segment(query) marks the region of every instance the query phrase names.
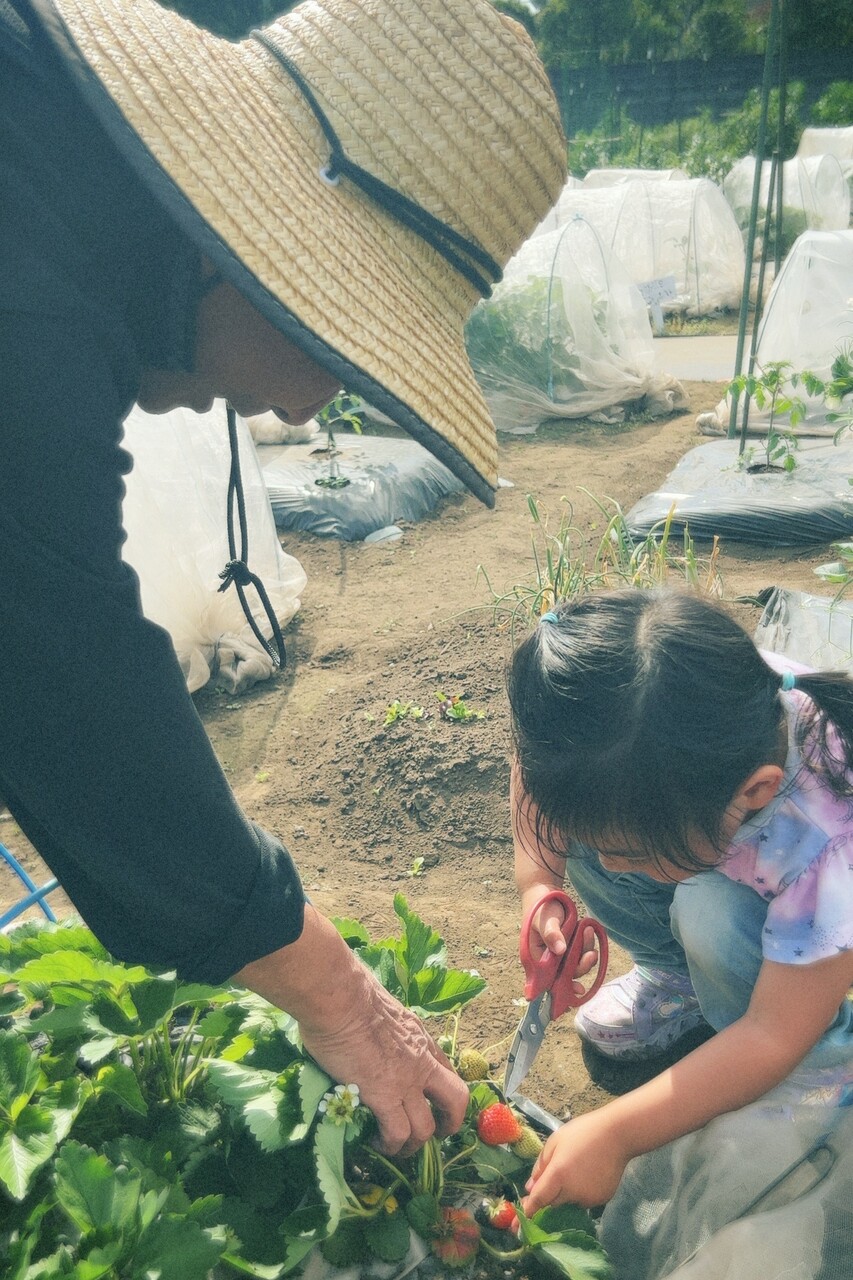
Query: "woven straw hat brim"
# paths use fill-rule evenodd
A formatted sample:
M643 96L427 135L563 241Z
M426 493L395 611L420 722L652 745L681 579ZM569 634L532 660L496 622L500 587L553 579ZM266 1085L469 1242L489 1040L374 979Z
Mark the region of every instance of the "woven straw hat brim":
M343 179L333 187L320 176L330 149L302 93L266 48L254 39L235 44L220 40L150 0L37 0L45 25L69 64L86 98L123 151L197 244L278 329L422 442L490 506L497 483L496 434L463 344L464 321L480 295L432 248ZM330 80L345 87L349 118L341 125L350 155L388 182L408 163L418 183L431 156L437 163L435 183L454 188L449 210L432 210L464 228L472 213L451 204L489 204L489 195L475 173L461 173L449 184L446 157L457 154L460 142L427 115L411 114L423 77L443 74L441 59L456 63L445 92L457 96L457 128L462 135L484 72L518 58L497 15L459 28L436 50L435 0L408 5L406 28L388 24L388 5L367 0L358 6L358 41L334 19L335 0L320 0L296 9L266 30L314 85ZM543 214L563 181L562 139L535 56L525 54L534 91L504 86L516 98L489 138L467 145L492 148L483 170L518 168L509 181L522 213L496 202L487 249L503 262ZM517 117L527 136L542 136L546 162L525 164L509 133ZM407 102L411 124L402 126L393 99L398 91ZM465 18L474 14L474 5L461 4Z

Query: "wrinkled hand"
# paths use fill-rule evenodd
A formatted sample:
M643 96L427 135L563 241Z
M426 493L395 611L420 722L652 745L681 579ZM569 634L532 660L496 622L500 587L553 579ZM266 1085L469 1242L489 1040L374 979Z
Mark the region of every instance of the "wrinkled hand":
M350 949L333 925L311 905L306 905L302 934L296 941L244 967L235 978L297 1019L306 1049L338 1083L358 1085L361 1101L373 1111L379 1124L379 1148L388 1154L411 1155L433 1135L444 1136L455 1131L462 1125L469 1098L468 1089L426 1030L420 1019L391 996Z
M631 1154L620 1142L618 1128L611 1123L605 1108L600 1111L591 1112L570 1121L548 1139L534 1166L526 1187L528 1193L522 1201L524 1212L529 1216L545 1206L572 1203L588 1208L594 1208L607 1202L615 1194Z
M554 900L546 903L533 917L529 938L531 954L534 962L538 963L547 950L558 956L564 954L567 948L566 940L561 930L565 917L564 909ZM574 976L578 979L583 977L593 969L598 959L595 936L591 928L587 927L583 931L583 950ZM526 889L522 897L522 912L523 918L543 895L553 889L553 885L536 885ZM585 988L581 981L575 981L573 985L576 995L583 995Z
M365 989L354 1003L349 1023L332 1031L303 1031L303 1042L310 1053L329 1074L342 1083L358 1083L361 1102L373 1110L380 1128L380 1149L387 1154L411 1155L434 1134L441 1137L456 1131L463 1121L470 1092L425 1029L420 1019L397 1001L368 974Z

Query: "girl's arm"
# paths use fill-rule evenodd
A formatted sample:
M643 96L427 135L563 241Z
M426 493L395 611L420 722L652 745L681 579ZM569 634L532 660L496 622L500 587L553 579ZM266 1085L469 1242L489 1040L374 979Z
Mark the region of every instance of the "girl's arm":
M645 1085L569 1123L550 1138L534 1168L524 1207L529 1214L545 1205L572 1202L591 1208L604 1203L615 1193L628 1160L700 1128L719 1115L738 1109L762 1096L790 1074L830 1026L853 981L853 952L847 952L803 967L764 961L747 1011L743 1017Z
M521 900L523 918L545 892L563 887L565 873L566 859L548 850L543 851L536 834L536 806L523 790L518 762L513 760L510 782L510 801L516 884ZM533 937L533 955L540 954L547 947L560 955L565 949L565 940L559 929L564 915L560 907L551 905L536 924L541 940L539 946Z

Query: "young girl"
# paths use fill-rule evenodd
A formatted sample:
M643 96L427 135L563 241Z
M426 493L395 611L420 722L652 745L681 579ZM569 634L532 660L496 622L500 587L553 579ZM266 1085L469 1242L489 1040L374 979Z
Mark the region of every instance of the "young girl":
M594 595L547 614L514 654L509 682L516 752L512 791L517 883L525 912L568 874L588 907L640 963L627 977L608 984L578 1016L586 1038L640 1052L644 1034L660 1045L670 1005L683 1020L703 1016L718 1033L648 1083L569 1123L550 1138L534 1169L524 1207L528 1214L547 1204L601 1205L615 1195L627 1163L767 1094L782 1083L836 1105L853 1098L853 1007L846 996L853 979L853 682L845 675L806 672L772 655L763 655L721 607L697 595L679 592L627 590ZM535 920L538 950L563 951L559 908L550 907Z

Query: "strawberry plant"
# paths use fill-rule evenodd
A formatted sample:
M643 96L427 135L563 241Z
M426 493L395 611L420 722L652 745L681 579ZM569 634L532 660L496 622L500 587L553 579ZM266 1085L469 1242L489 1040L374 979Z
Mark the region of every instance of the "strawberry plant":
M502 1271L522 1260L527 1275L538 1258L577 1280L610 1275L588 1214L544 1210L527 1222L517 1202L533 1162L505 1144L487 1145L478 1134L478 1116L505 1103L496 1084L487 1079L471 1082L467 1117L458 1133L442 1141L433 1138L413 1157L388 1159L374 1147L375 1123L354 1085L336 1084L305 1052L291 1017L246 990L183 982L173 974L119 963L80 924L24 925L0 938L0 1254L5 1260L4 1280L222 1280L238 1274L268 1280L299 1273L315 1250L338 1267L403 1262L417 1239L449 1268L496 1253ZM393 902L400 934L374 942L356 919L335 921L346 942L401 1002L455 1035L461 1008L485 986L478 974L449 967L443 940L397 896ZM483 1237L466 1204L486 1194L510 1200L521 1235L506 1235L507 1249Z

